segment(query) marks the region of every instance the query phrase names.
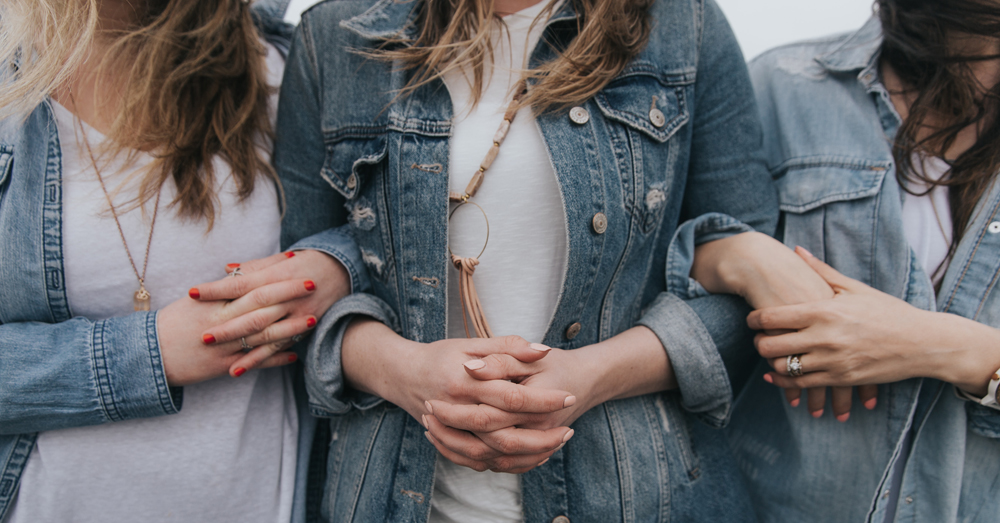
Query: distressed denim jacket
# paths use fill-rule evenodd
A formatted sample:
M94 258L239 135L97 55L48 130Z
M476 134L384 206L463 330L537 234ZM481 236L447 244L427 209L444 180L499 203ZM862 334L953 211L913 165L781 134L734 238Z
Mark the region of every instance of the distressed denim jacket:
M156 327L156 311L143 312L97 321L74 316L68 305L63 276L62 233L62 161L60 141L49 101L36 107L25 120L13 118L0 122L0 521L5 517L16 494L22 472L40 431L107 423L138 418L173 414L181 410L183 389L168 387L163 370ZM299 455L293 521L305 520L305 484L315 419L308 415L301 385ZM340 259L352 275L354 289L367 289L367 275L360 270L360 256L349 236L338 231L328 231L321 246L304 243L301 248L319 248ZM288 50L292 28L280 22L286 1L255 4L257 22L265 38L283 52ZM80 481L87 481L87 471L80 471Z
M881 38L879 20L873 19L855 34L783 47L764 54L750 65L764 127L766 159L779 189L783 221L778 233L788 246L802 245L846 275L920 307L959 315L1000 328L1000 293L996 288L1000 265L1000 185L994 183L981 201L947 271L936 299L925 267L920 267L904 236L901 209L906 194L898 185L890 144L901 122L879 77L878 60ZM738 400L730 430L733 446L751 488L759 518L770 522L807 521L819 523L882 522L889 502L890 472L899 455L903 433L913 427L913 443L899 494L895 520L920 523L995 522L1000 516L1000 412L958 399L951 385L931 379L916 379L880 386L877 407L871 412L855 405L848 423L839 423L828 415L816 420L803 408L789 408L780 391L760 379L761 368Z
M668 286L688 287L687 273L668 278L668 267L690 257L694 244L754 228L771 233L777 218L776 194L760 155L760 130L745 63L720 10L711 0L661 0L652 7L653 29L648 46L610 84L581 106L589 118L570 120L567 109L539 115L536 119L565 203L568 249L565 284L548 331L540 342L571 350L604 340L638 324L648 326L664 342L681 390L608 402L589 411L574 423L575 437L546 464L521 476L525 521L546 523L563 514L573 521L742 521L754 518L719 426L727 421L731 399L729 376L718 351L744 323L745 310L732 307L733 299L697 300L687 304L668 291ZM320 322L307 357L307 388L313 413L330 418L330 444L322 518L336 522L424 522L429 514L437 452L423 435L425 429L401 408L346 387L339 360L344 326L357 315L373 316L413 341L432 342L446 337L447 234L449 140L453 110L445 84L436 80L403 97L396 96L410 75L399 66L363 55L392 38L413 39L418 2L348 0L322 2L305 13L294 40L282 89L275 160L291 202L286 219L287 242L348 222L372 281L372 293L357 293L336 304ZM578 25L572 2L567 2L550 18L530 63L550 60L575 37ZM607 219L607 227L594 227L595 217Z

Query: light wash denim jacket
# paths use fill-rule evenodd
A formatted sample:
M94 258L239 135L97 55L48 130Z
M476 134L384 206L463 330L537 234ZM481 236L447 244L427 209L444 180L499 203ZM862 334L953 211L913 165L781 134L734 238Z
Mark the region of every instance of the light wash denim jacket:
M0 122L0 521L5 517L16 494L22 471L33 448L37 432L171 414L181 410L183 388L168 387L163 370L156 327L156 311L143 312L97 321L74 316L67 303L62 255L62 160L60 140L48 100L33 110L26 120L11 118ZM305 408L304 392L299 384L300 410L299 456L293 521L305 521L306 478L315 421ZM319 248L340 259L351 274L354 289L367 289L367 274L360 270L360 255L349 236L338 231L328 231L321 246L306 242L294 248ZM257 20L265 38L285 53L288 49L292 29L280 21L286 1L256 4ZM80 471L80 481L87 481L87 471Z
M667 291L669 285L688 287L687 272L668 281L668 267L687 259L696 243L755 228L771 233L777 218L776 195L760 154L760 129L745 64L721 11L711 0L663 0L652 6L653 31L648 45L613 82L584 104L589 120L575 124L563 109L536 118L565 202L569 263L554 317L542 341L551 346L570 350L602 341L638 324L651 328L665 344L681 390L608 402L586 413L574 423L575 437L546 464L521 476L525 521L546 523L563 514L573 521L746 521L754 518L722 433L714 429L727 421L731 400L729 376L714 342L728 341L744 322L745 310L731 307L733 299L697 300L688 305ZM416 2L349 0L323 2L305 13L294 40L283 85L275 159L291 203L285 223L290 242L348 221L372 280L371 294L357 293L336 304L321 321L307 357L307 387L313 414L331 418L327 486L322 508L324 520L338 522L427 521L438 453L423 435L425 429L401 408L346 387L340 364L343 328L356 314L377 318L411 340L429 343L446 337L447 234L449 140L453 110L446 86L437 80L397 99L409 76L401 68L356 52L375 48L391 36L414 37ZM567 2L551 18L530 62L549 60L577 34L574 2ZM607 230L593 227L598 212L607 217ZM651 117L652 108L662 112L664 121Z
M994 184L981 201L949 267L936 301L927 271L918 264L904 236L900 205L907 195L898 185L890 144L901 122L879 77L878 60L881 38L879 21L874 18L857 33L778 48L757 58L750 66L764 125L767 162L778 186L783 219L778 232L788 246L801 245L845 274L921 308L957 314L995 327L1000 326L1000 293L995 289L1000 267L1000 185ZM1000 413L957 398L951 385L931 379L913 379L879 387L877 409L867 412L855 398L849 422L841 424L828 413L817 421L803 407L789 408L780 390L762 381L760 368L738 400L730 430L733 447L751 487L758 516L768 522L808 521L818 523L883 522L889 500L890 470L896 460L904 431L915 427L912 452L906 464L895 520L919 523L994 522L1000 520Z

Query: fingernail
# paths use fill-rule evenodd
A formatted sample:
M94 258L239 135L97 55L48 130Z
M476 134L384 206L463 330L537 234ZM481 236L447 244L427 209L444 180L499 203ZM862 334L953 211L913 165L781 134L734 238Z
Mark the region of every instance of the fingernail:
M560 450L564 447L566 443L564 442L560 444L560 446L555 449L555 451L559 451Z
M550 458L547 458L543 460L536 466L540 466L544 464L549 461Z
M795 408L796 407L800 404L800 400L799 398L795 398L789 402L791 407Z
M234 269L240 267L240 264L238 263L231 263L226 265L226 267L229 269Z
M308 328L310 328L314 327L316 325L317 321L315 317L311 317L307 318L306 323L306 324Z
M768 374L764 374L763 377L764 381L765 381L768 383L773 384L773 378Z
M810 414L815 418L818 418L822 416L823 412L823 409L819 409L819 410L814 411Z
M551 350L551 347L538 343L532 343L528 346L532 349L536 351L543 352L547 352Z
M291 258L295 256L295 253L290 251L289 252L285 252L284 254L286 257L287 258Z
M574 396L572 395L565 398L563 408L567 408L575 404L577 400L578 399Z
M433 408L429 401L425 401L425 407L428 412L429 413L433 415Z
M204 336L203 334L203 342L206 344L212 344L216 343L216 339L213 335L209 334L205 334Z
M191 288L188 293L189 297L196 300L200 299L200 293L198 289L196 288Z
M421 418L422 425L423 425L425 429L429 429L429 428L426 415L422 415Z
M564 436L562 440L563 443L568 442L576 432L572 429L570 429Z
M483 361L478 359L476 360L471 360L463 364L469 370L476 370L484 368L487 364Z
M298 358L296 354L290 354L288 358L288 362L291 363L292 363L296 362Z
M873 410L876 406L877 402L877 398L869 398L871 399L865 401L864 404L865 408L869 410Z
M840 422L846 422L850 416L849 412L836 416L836 419Z
M434 442L429 433L430 432L425 431L424 434L428 441L429 441L433 446Z
M239 368L235 369L234 373L233 373L235 377L239 377L245 373L247 369L240 367L242 368Z
M812 258L814 257L812 253L808 250L805 248L801 246L796 246L796 250L801 252L808 257Z
M309 280L304 283L304 285L306 290L311 291L315 290L316 287L313 281Z

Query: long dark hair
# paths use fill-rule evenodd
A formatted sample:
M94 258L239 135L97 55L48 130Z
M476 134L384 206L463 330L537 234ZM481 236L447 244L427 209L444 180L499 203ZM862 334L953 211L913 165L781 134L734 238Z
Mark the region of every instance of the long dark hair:
M897 132L893 148L900 185L906 187L906 180L920 180L932 188L939 185L948 186L953 229L948 259L952 256L970 221L976 204L985 194L1000 168L1000 103L1000 85L984 86L976 78L970 66L976 62L1000 59L998 54L966 54L948 43L957 36L995 39L1000 36L1000 2L987 0L876 0L884 38L881 51L882 60L896 72L908 94L915 96L906 119ZM950 171L938 181L929 179L912 165L914 152L944 158L961 130L975 125L979 130L975 144L956 158L949 161Z

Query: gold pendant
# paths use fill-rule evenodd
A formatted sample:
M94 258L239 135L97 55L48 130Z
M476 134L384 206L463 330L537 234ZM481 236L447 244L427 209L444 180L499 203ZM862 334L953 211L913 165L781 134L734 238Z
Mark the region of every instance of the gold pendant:
M143 285L134 293L134 311L150 311L150 295Z

